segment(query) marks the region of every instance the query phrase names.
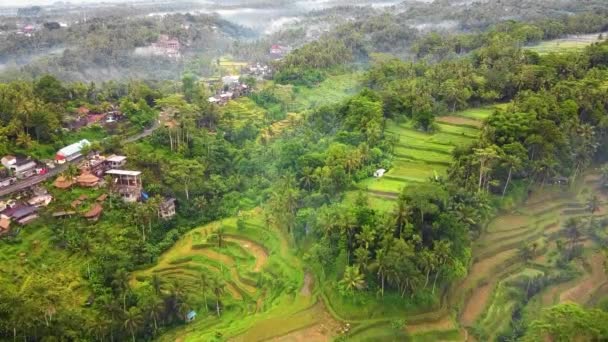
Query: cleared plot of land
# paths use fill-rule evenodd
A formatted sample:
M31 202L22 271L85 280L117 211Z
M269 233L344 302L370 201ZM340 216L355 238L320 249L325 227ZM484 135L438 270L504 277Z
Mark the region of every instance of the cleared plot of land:
M537 52L540 54L544 54L556 52L564 52L581 50L590 45L596 42L600 42L600 32L595 34L576 35L571 36L554 40L544 41L536 45L530 46L526 48ZM602 34L606 36L607 32Z

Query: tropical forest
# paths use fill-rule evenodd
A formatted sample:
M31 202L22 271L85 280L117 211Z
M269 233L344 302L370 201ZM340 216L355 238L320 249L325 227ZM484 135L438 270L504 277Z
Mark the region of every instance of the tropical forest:
M478 1L424 0L242 0L118 1L76 0L69 2L5 0L0 7L0 341L214 341L337 342L348 341L608 341L608 3L603 0L482 0Z

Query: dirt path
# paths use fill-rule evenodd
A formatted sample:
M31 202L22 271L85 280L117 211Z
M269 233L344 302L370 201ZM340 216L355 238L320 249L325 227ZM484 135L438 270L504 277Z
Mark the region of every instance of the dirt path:
M313 288L314 284L314 278L311 272L306 272L304 278L304 282L302 287L299 293L303 296L310 296L312 293Z
M473 295L467 300L461 315L461 323L465 326L472 326L475 321L483 311L491 294L495 284L495 282L491 282L479 288L475 288Z
M443 331L457 329L457 328L453 320L449 316L445 316L440 319L433 322L429 322L421 324L417 324L407 325L406 330L410 335L423 333L433 331Z
M567 290L560 295L560 303L565 302L573 302L583 304L587 302L599 287L608 280L604 267L605 257L603 253L596 253L590 258L589 263L591 268L590 273L583 280L579 282L573 287Z
M252 241L244 239L240 239L235 237L227 237L226 241L234 242L238 244L243 248L252 254L255 258L255 264L253 270L255 272L259 272L267 262L268 258L268 254L266 250L260 245Z

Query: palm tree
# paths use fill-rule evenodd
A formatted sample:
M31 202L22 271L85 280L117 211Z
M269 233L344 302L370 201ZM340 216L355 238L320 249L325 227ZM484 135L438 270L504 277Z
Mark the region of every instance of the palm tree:
M300 179L301 184L308 190L310 190L314 181L314 170L310 167L304 167L302 170L302 176Z
M436 267L438 270L435 274L435 278L433 284L432 293L434 294L435 289L437 280L441 271L441 267L451 262L451 242L443 240L441 241L434 241L434 246L433 250L435 255Z
M156 295L160 295L162 286L162 280L159 274L155 273L154 273L151 278L150 283L152 286L154 290Z
M356 290L362 290L365 286L364 275L360 273L359 267L355 266L347 266L342 280L340 280L339 285L346 291L350 293Z
M424 286L425 290L428 285L430 274L434 269L436 265L436 261L435 256L432 251L431 251L426 248L425 248L420 254L418 259L421 267L425 272L425 282Z
M216 233L218 245L219 248L222 248L223 246L224 239L225 235L225 229L223 225L219 225L221 226L217 228Z
M572 258L573 251L576 243L582 234L580 230L581 226L581 221L577 218L571 218L566 221L565 225L566 229L566 233L569 239L570 247L568 259Z
M374 229L370 226L366 225L362 227L362 231L359 233L355 235L355 237L359 243L359 244L364 246L367 251L370 247L370 243L371 245L375 239L375 233Z
M69 164L67 168L63 173L63 177L67 180L65 181L73 181L77 176L79 172L78 168L73 164Z
M208 273L204 271L200 275L198 282L200 289L204 298L205 308L207 311L207 292L208 288L211 284L211 280Z
M412 209L408 202L406 198L404 198L402 193L399 199L397 206L395 208L395 216L397 228L397 236L400 238L404 227L409 223L410 218L412 214Z
M212 289L213 292L216 298L216 311L218 318L220 315L220 300L225 291L226 284L225 280L221 278L217 275L213 280L211 285Z
M389 266L388 263L388 259L386 255L386 251L385 249L381 249L377 252L376 257L376 259L374 264L374 268L376 269L378 277L380 278L381 282L381 294L383 297L384 293L385 283L386 274L388 270Z
M148 305L146 309L148 313L148 317L152 319L154 327L154 329L155 333L158 329L158 327L157 322L164 311L164 303L161 299L158 299L151 301Z
M132 341L135 342L135 332L140 328L143 321L142 316L140 310L136 307L132 307L127 311L125 311L125 316L124 327L130 331L132 337Z
M126 311L126 299L127 293L129 290L129 276L128 272L123 269L119 269L114 276L114 280L112 282L114 287L118 289L122 293L123 297L123 311Z

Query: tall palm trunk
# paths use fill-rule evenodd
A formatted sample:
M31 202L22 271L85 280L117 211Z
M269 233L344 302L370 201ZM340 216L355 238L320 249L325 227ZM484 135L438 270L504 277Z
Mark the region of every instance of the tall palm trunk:
M503 199L505 195L509 184L511 180L512 174L512 167L510 167L509 170L508 177L505 185L503 189L502 195Z
M435 275L434 281L433 284L432 292L434 295L437 280L440 272L440 268Z

